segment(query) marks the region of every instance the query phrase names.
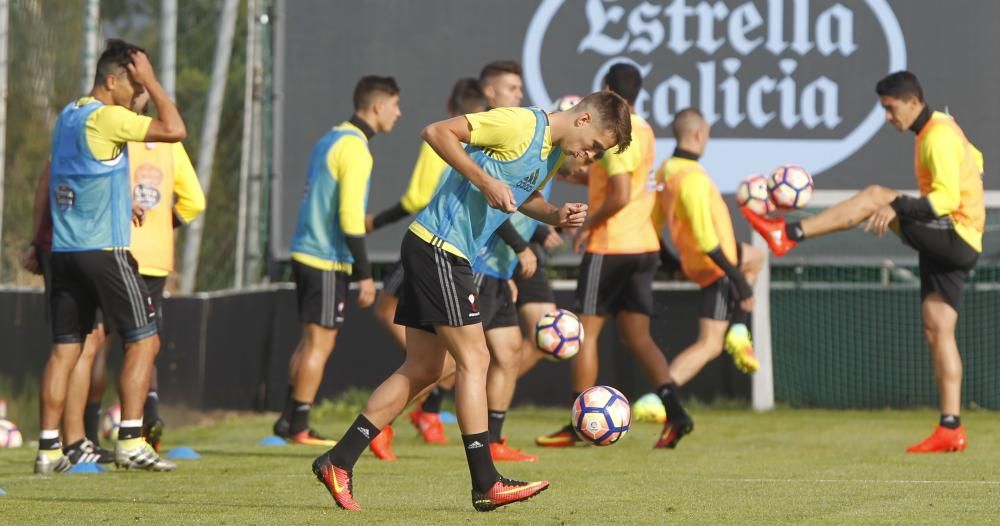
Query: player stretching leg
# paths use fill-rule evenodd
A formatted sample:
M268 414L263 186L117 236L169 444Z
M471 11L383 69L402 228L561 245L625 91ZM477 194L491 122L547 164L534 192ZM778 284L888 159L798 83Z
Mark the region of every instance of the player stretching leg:
M664 162L657 174L657 180L662 182L659 204L662 217L667 221L671 238L679 252L680 266L686 277L701 287L701 305L698 338L669 363L672 383L679 387L685 385L710 361L720 355L724 348L731 354L737 367L744 372L755 372L759 366L745 325L753 306L752 287L763 261L761 250L736 242L728 209L718 189L698 161L708 144L710 127L698 110L690 108L677 113L672 126L678 144L672 156ZM663 440L666 447L676 446L676 440L691 430L668 411ZM732 321L734 329L726 335Z
M370 233L384 226L398 221L425 208L438 188L443 175L449 168L427 143L423 142L406 191L399 203L377 214L366 216L366 228ZM454 386L454 361L449 354L446 358L445 373L448 377L432 389L421 405L417 406L409 415L410 420L419 431L426 443L447 443L439 413L444 394ZM403 267L400 262L384 282L382 291L375 305L375 316L401 348L405 349L405 328L395 323L395 314L399 299L399 291L404 279ZM463 78L455 82L447 103L447 111L451 117L484 111L487 102L476 78ZM372 447L376 454L382 449L376 446L380 440L372 441Z
M587 98L572 112L549 116L535 109L507 108L459 117L427 126L424 138L452 168L427 208L420 213L403 240L401 253L406 276L395 321L407 326L405 363L374 391L363 410L335 447L314 461L313 471L342 509L360 510L354 499L352 485L354 464L369 442L417 396L440 378L444 364L445 348L457 363L456 398L458 418L471 475L473 507L483 512L532 497L548 487L548 482L520 482L499 476L488 450L486 379L490 358L480 320L470 260L514 210L550 224L580 225L586 214L586 205L568 204L557 209L545 202L535 190L546 182L549 157L561 153L586 158L611 147L627 148L631 131L627 104L614 94L600 93Z
M908 453L963 451L967 445L965 429L960 423L962 364L955 333L964 285L981 252L985 218L982 153L968 140L954 119L946 114L934 111L925 103L921 87L915 75L905 70L888 75L877 83L876 90L889 122L900 131L911 130L915 135L915 171L920 197L914 198L884 187L873 185L821 213L798 222L787 223L782 219L771 220L743 210L744 216L767 241L773 253L782 256L803 240L853 228L865 221L865 230L880 236L890 230L918 252L924 335L929 344L939 397L941 414L938 426L929 438L908 448Z

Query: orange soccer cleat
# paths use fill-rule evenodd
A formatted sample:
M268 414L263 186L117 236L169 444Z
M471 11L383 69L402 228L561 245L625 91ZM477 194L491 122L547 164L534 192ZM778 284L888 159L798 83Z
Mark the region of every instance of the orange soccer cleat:
M756 214L745 207L741 207L741 212L750 224L765 240L773 253L777 256L782 256L798 244L787 237L786 230L786 223L783 217L779 217L775 219L769 219L763 216Z
M570 447L578 445L587 445L575 432L572 425L567 424L554 433L547 435L539 436L534 439L537 446L544 447Z
M938 425L930 436L923 441L906 449L907 453L927 453L950 452L960 452L965 450L967 446L967 440L964 426L953 429Z
M549 487L549 481L521 482L500 477L487 493L480 493L474 490L472 492L472 500L475 510L483 512L495 510L496 508L531 498Z
M392 426L388 425L370 442L369 447L375 456L381 460L394 461L398 459L392 450L392 444L394 433Z
M320 435L311 428L308 428L300 432L291 435L288 439L290 443L294 444L315 446L332 447L336 445L336 441Z
M507 441L504 437L501 442L497 443L493 442L489 443L491 456L494 461L515 462L538 462L538 456L524 453L520 450L507 446Z
M350 511L361 511L360 507L353 499L353 479L351 471L335 466L330 462L328 454L324 454L314 460L312 467L313 473L317 478L328 490L337 505L341 508Z
M419 406L409 413L409 418L412 424L418 429L422 436L425 443L434 444L443 444L449 442L444 433L444 426L438 413L434 413L424 412Z

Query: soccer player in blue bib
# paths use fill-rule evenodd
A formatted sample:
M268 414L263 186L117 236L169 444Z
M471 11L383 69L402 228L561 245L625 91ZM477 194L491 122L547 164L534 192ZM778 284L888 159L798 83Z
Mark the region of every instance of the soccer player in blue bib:
M81 352L81 343L93 327L96 309L100 305L106 322L120 333L126 349L119 385L122 413L115 455L116 465L129 469L170 470L176 466L160 458L141 436L143 410L152 366L159 347L155 309L129 249L133 216L141 223L142 211L133 207L126 143L131 142L178 142L186 137L186 127L177 109L161 87L143 50L119 40L111 40L99 59L93 88L89 96L72 101L62 110L53 133L49 192L53 227L51 307L53 348L43 376L41 394L41 431L34 471L41 473L66 471L71 464L60 448L59 424L64 408L68 378ZM133 100L142 92L147 91L159 115L154 119L130 111Z
M612 147L627 148L631 133L628 103L611 93L596 93L585 98L573 111L550 115L536 109L502 108L430 124L423 132L424 139L452 167L434 198L413 222L402 243L401 251L406 279L402 287L396 322L406 326L407 357L403 365L375 390L362 411L336 446L313 462L313 472L331 494L338 506L350 510L361 510L352 493L353 466L370 441L414 399L440 379L446 351L457 363L456 394L457 414L472 481L472 504L477 511L487 511L532 497L548 487L548 482L519 482L499 475L488 452L486 377L490 356L483 331L471 264L501 224L515 211L552 225L579 226L586 217L586 205L571 202L558 208L548 204L537 190L548 181L549 157L563 155L586 159Z

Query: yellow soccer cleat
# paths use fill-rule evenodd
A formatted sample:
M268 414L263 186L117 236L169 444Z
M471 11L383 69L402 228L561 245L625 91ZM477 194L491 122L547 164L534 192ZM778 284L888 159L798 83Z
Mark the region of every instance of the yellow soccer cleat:
M749 329L743 323L733 324L728 330L724 342L724 348L732 357L735 365L737 369L744 373L749 374L756 372L759 368L759 362L754 352L753 345Z

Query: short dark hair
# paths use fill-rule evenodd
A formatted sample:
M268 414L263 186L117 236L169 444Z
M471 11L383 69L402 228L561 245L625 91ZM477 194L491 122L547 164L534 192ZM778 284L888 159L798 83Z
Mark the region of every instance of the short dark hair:
M145 49L120 39L108 39L106 42L106 48L99 57L97 63L94 81L95 86L100 85L108 75L120 75L127 67L127 65L132 64L132 53L137 52L141 52L145 53Z
M493 78L505 74L513 74L522 77L522 68L518 62L510 60L498 60L486 64L482 69L479 76L479 82L484 83Z
M376 94L381 94L391 96L398 95L400 90L394 78L388 76L384 77L380 76L369 75L361 78L356 85L353 95L354 110L361 110L366 108L371 105Z
M890 74L879 81L876 85L876 93L880 96L887 96L902 100L908 100L915 96L920 102L924 102L923 92L917 77L912 73L908 71L899 71Z
M486 107L487 101L479 82L476 78L462 78L456 81L448 100L448 108L449 112L457 114L465 114L472 113Z
M697 109L693 107L689 107L684 109L677 113L671 126L675 139L679 142L695 132L702 126L707 124L702 113Z
M613 131L617 148L616 152L621 153L627 149L631 141L631 112L630 107L626 100L614 92L604 91L591 94L585 97L576 105L568 111L577 113L588 111L594 116L595 123L607 130Z
M629 63L617 63L611 66L604 77L603 82L612 91L623 97L630 105L634 105L642 86L642 76L638 68Z

